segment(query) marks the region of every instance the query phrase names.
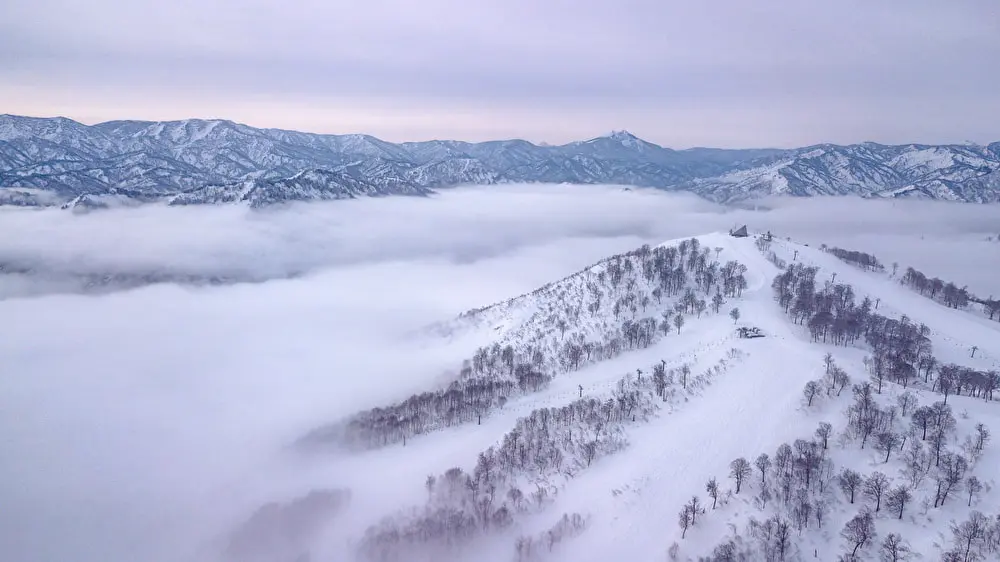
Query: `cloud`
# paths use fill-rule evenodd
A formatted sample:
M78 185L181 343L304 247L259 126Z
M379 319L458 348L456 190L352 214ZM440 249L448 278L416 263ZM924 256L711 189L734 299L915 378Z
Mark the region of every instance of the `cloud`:
M478 139L509 135L561 142L625 127L659 142L675 145L791 145L830 141L938 142L989 141L997 128L996 73L984 72L981 61L1000 54L992 3L980 0L948 4L926 0L871 3L856 0L818 5L778 0L766 2L665 3L640 0L582 8L569 2L483 1L472 6L452 0L349 2L298 1L291 7L264 1L156 2L139 5L118 0L101 0L82 7L64 0L13 0L0 23L0 100L8 110L48 114L56 110L85 119L119 119L126 108L134 107L135 117L174 118L216 115L268 126L297 127L324 132L370 132L398 141L455 136ZM413 114L442 111L441 117L413 129L364 111L373 99ZM536 123L535 113L561 116L550 123ZM473 111L475 127L452 114ZM263 98L271 102L273 111L251 108ZM156 33L150 33L143 21L156 21ZM927 116L928 106L945 117Z
M466 461L479 444L438 440L434 455L409 455L405 464L389 453L366 456L363 467L357 460L301 459L284 454L284 446L307 430L361 408L400 398L437 384L485 337L477 333L449 344L412 338L413 330L467 309L525 292L612 254L644 244L728 228L737 223L816 244L823 242L867 251L988 292L1000 262L996 256L996 207L935 203L813 199L765 201L760 210L724 208L690 196L599 186L495 186L447 190L429 199L391 198L293 206L285 210L253 213L241 207L145 208L77 215L56 211L5 210L0 225L0 259L28 259L50 271L134 271L152 268L193 273L241 271L272 281L198 289L164 284L98 296L52 293L49 286L29 298L16 298L11 288L0 304L0 358L0 439L6 446L0 461L0 559L169 562L211 552L223 534L266 501L284 501L314 488L348 486L357 492L344 532L355 532L394 507L420 501L420 481L428 474ZM303 274L293 279L281 278L292 270ZM32 288L30 275L19 280Z

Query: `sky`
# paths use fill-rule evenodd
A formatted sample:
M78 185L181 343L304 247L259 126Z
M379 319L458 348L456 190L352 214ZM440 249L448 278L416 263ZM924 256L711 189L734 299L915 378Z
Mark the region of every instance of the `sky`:
M990 70L991 61L1000 60L1000 9L993 0L848 0L829 2L715 0L711 2L639 0L592 2L512 0L351 1L188 0L136 2L124 0L7 0L0 9L0 112L41 116L63 115L88 123L114 119L226 118L254 125L330 133L369 133L391 141L451 138L474 140L521 137L536 142L562 143L625 129L664 146L789 147L825 142L947 143L996 141L1000 123L1000 75Z
M437 384L483 341L481 333L448 342L418 338L421 329L466 310L527 292L615 253L677 237L722 230L739 223L812 244L824 243L872 252L887 263L898 261L985 292L996 290L994 272L1000 269L995 206L818 198L763 202L756 211L725 208L689 195L598 186L511 186L446 190L432 198L384 198L307 204L262 213L238 206L146 207L76 215L55 210L0 209L0 262L32 258L39 272L130 272L157 269L188 273L255 272L268 282L209 288L160 285L100 295L75 295L71 284L53 285L30 278L0 280L0 385L0 506L0 560L73 560L81 562L201 560L190 553L208 549L265 501L283 501L317 487L349 483L382 511L422 499L422 487L411 485L448 463L467 461L459 442L404 467L389 461L362 466L299 462L284 453L286 445L307 431L362 408L397 400ZM306 273L294 279L281 279L292 270Z

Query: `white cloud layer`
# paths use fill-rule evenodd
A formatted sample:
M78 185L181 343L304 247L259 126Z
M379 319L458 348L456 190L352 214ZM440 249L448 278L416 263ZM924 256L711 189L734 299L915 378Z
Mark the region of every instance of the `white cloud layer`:
M500 186L450 190L428 199L393 198L295 206L283 211L253 212L241 207L147 208L77 215L56 211L3 211L0 222L0 260L28 260L51 271L132 271L152 268L193 273L241 271L269 277L305 270L304 277L212 288L159 285L100 296L52 294L47 287L30 298L15 298L32 287L30 276L17 288L0 282L0 388L0 506L0 559L175 562L242 519L264 500L282 500L315 487L349 485L359 493L359 508L368 516L408 502L424 475L468 459L446 447L420 465L400 467L388 457L365 467L288 458L282 447L308 429L359 409L426 389L480 341L473 339L431 346L408 337L412 330L470 308L527 291L611 254L648 243L728 228L739 223L796 239L863 250L969 286L974 292L999 294L1000 243L985 240L1000 233L998 207L847 199L774 200L766 211L726 209L690 196L598 186Z

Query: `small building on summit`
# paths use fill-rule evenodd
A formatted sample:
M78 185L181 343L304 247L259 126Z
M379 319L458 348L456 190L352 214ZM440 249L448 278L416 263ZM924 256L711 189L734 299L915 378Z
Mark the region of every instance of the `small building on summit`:
M748 237L747 226L743 224L743 226L736 230L730 230L730 235L734 237Z

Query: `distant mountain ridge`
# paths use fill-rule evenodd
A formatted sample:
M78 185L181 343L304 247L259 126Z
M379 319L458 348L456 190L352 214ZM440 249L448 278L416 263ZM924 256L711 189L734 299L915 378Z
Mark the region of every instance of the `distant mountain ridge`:
M324 200L393 195L425 195L440 187L520 182L547 183L616 184L689 191L714 201L730 202L770 195L848 195L922 198L980 203L1000 202L1000 143L985 145L885 145L869 143L842 146L829 144L793 149L667 149L623 131L560 146L536 145L522 139L483 142L435 141L392 143L364 134L334 135L256 128L224 120L192 119L166 122L112 121L89 126L66 118L42 118L0 115L0 205L55 205L89 208L160 201L172 204L214 204L242 202L257 207L298 200Z

